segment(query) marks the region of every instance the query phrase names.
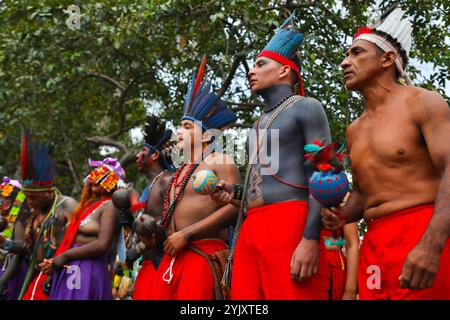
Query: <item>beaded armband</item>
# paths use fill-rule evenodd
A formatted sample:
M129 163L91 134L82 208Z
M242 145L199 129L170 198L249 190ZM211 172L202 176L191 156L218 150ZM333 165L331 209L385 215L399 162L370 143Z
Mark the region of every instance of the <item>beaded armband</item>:
M233 199L240 200L242 200L243 194L243 187L242 185L234 184L233 187Z

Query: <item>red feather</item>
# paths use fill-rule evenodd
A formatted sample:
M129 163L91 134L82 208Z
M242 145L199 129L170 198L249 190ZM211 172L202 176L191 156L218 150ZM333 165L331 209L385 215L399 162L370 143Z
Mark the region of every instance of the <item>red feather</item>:
M363 34L367 34L372 33L372 29L368 27L361 27L361 29L360 27L355 35L354 34L354 39L355 39L361 35Z
M27 177L28 179L28 165L27 165L29 157L28 152L28 142L29 144L28 137L28 132L26 131L22 133L21 150L21 166L22 180L26 180Z
M140 203L133 204L131 207L131 211L134 213L145 208L146 203L144 202L138 202Z
M199 67L197 75L195 82L194 89L192 95L192 97L196 97L195 96L202 81L205 69L206 61L206 55L203 55L200 66Z
M320 147L323 147L323 143L321 141L315 140L311 143L314 144Z

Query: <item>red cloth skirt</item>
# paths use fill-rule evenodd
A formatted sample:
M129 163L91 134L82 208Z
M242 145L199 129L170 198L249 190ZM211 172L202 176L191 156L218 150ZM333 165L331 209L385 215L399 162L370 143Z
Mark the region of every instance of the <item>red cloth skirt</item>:
M23 300L49 300L49 296L45 295L43 291L43 285L46 279L47 279L47 275L43 274L44 273L39 273L39 274L35 276L33 280L29 285L27 290L22 299Z
M151 260L147 260L142 262L141 266L134 284L133 300L150 300L150 293L156 272L157 272Z
M251 209L247 212L247 217L243 223L239 237L236 245L232 268L231 299L248 300L280 299L287 300L324 300L328 299L327 263L325 257L325 249L321 241L318 273L306 281L300 282L291 279L290 265L293 252L301 241L307 218L308 210L308 201L289 201L259 207Z
M364 237L360 255L360 261L358 271L358 286L360 299L371 300L391 299L396 300L413 299L450 299L450 241L447 241L440 258L440 266L432 288L413 290L400 288L400 276L406 257L420 240L431 219L434 209L434 204L427 204L399 211L372 221L368 222L368 230Z
M150 295L150 299L155 300L211 300L215 299L215 287L213 275L211 268L206 259L188 248L185 248L174 257L164 254L163 258L155 275L152 288ZM200 250L205 254L209 254L226 249L226 245L224 241L217 239L205 239L191 242L190 245Z

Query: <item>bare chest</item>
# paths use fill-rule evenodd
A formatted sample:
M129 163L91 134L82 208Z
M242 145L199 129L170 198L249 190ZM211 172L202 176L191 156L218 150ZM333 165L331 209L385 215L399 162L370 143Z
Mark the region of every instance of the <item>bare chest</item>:
M360 168L372 162L379 163L389 166L396 166L403 165L414 162L424 152L423 141L420 131L413 121L405 115L393 112L380 112L379 114L371 116L362 116L358 121L357 126L353 128L350 156L352 160L352 170L356 171Z

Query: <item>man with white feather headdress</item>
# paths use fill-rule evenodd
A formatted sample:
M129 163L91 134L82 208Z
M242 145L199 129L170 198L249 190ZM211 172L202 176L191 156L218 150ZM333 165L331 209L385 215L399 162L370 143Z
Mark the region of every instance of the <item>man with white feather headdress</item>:
M405 71L412 42L412 28L403 10L396 8L387 13L372 27L360 28L341 65L347 89L360 92L364 99L365 108L360 117L350 124L346 132L348 147L352 161L353 191L345 206L322 211L323 224L332 230L344 224L364 218L368 226L362 246L359 267L358 283L360 299L450 299L450 197L450 145L448 141L450 134L450 111L445 100L437 93L414 86Z

